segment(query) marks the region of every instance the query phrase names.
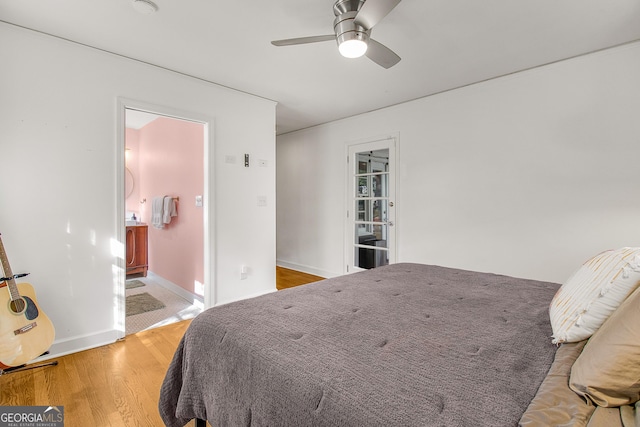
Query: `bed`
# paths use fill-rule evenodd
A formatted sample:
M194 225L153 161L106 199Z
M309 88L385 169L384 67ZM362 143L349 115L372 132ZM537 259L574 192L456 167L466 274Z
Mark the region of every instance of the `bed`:
M557 407L557 398L550 403L535 397L542 383L552 388L547 375L554 362L558 346L551 343L552 330L549 318L549 304L559 288L558 284L428 265L400 263L297 287L208 309L193 320L179 344L162 386L159 408L163 420L168 427L183 426L191 420L206 420L213 426L488 426L545 425L547 407ZM573 355L566 356L562 345L562 366L555 370L566 370Z

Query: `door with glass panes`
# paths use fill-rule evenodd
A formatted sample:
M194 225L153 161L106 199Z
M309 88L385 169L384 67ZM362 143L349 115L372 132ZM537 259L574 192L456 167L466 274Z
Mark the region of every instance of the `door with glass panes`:
M395 139L384 140L350 146L348 157L349 172L346 244L347 251L346 270L351 272L374 268L395 262Z

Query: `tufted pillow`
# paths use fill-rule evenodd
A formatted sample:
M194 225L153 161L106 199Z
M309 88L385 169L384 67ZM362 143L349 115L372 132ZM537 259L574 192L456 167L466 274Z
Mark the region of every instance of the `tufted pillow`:
M573 365L570 378L570 388L582 396L587 397L597 405L609 407L633 404L640 399L640 289L638 289L620 306L591 338L587 343L582 352Z
M589 338L624 300L632 292L640 285L640 248L625 247L621 249L607 251L597 255L581 266L558 291L552 300L549 309L550 319L553 331L553 343L574 342Z

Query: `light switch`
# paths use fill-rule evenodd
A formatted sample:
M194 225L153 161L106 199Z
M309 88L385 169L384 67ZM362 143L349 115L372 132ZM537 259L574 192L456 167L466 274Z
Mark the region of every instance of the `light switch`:
M202 195L197 195L195 198L195 206L198 207L202 207L203 205L203 199Z
M257 204L259 207L263 207L267 206L267 197L265 196L258 196L257 199Z

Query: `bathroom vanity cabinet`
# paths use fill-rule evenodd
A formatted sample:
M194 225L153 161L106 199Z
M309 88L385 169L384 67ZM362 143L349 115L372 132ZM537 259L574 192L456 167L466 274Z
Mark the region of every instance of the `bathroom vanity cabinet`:
M145 224L138 224L140 225L126 226L126 273L127 277L136 274L141 274L146 278L148 266L148 226Z

